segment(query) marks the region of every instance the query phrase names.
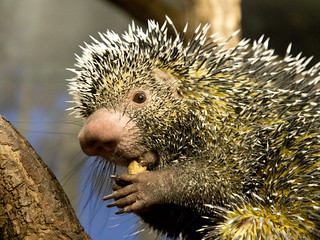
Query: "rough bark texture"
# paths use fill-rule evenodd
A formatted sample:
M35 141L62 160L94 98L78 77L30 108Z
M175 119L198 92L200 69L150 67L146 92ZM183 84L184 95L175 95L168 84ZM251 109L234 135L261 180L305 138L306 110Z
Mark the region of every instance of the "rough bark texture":
M205 25L204 24L208 23L212 26L209 30L209 34L218 33L218 37L221 37L221 41L225 41L227 39L236 31L241 28L241 0L185 0L184 5L180 8L176 8L160 0L155 0L151 1L147 0L105 0L113 3L123 9L137 19L144 22L148 19L153 19L161 23L164 21L166 14L170 17L174 23L178 31L182 32L185 25L188 21L190 31L187 34L187 40L199 24ZM231 39L226 47L231 47L236 46L241 35L239 34Z
M29 240L34 239L90 239L81 226L69 201L61 186L51 171L41 159L23 136L19 134L7 120L0 116L0 239L25 239Z

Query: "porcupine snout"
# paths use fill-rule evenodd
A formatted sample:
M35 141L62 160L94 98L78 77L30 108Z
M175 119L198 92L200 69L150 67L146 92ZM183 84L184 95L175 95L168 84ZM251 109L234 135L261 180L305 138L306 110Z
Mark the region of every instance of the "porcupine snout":
M133 137L135 131L134 122L130 121L129 117L118 112L110 111L103 108L96 111L86 119L83 127L80 131L78 136L81 147L84 153L90 156L101 156L110 161L123 165L127 165L127 160L137 155L132 147L135 141Z
M92 114L85 122L84 126L79 133L79 139L80 145L82 149L87 155L91 156L95 155L99 155L104 152L113 152L117 145L121 136L122 129L124 128L123 123L117 116L117 114L113 114L105 110L101 109Z

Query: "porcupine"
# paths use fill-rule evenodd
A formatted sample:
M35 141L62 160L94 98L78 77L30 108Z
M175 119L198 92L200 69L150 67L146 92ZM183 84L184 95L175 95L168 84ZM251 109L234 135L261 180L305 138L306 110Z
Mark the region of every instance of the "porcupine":
M77 75L69 82L69 90L73 98L75 116L85 118L85 123L79 134L80 145L86 155L97 155L118 165L127 166L133 160L139 160L148 170L138 174L124 174L114 177L113 193L103 199L115 199L108 207L119 207L118 214L133 212L153 228L175 239L181 234L184 239L320 239L320 91L318 85L320 78L320 63L307 69L310 58L293 57L290 53L290 44L284 58L279 59L263 37L251 44L250 40L244 39L234 48L226 49L211 36L207 37L208 25L197 28L189 41L184 41L187 26L181 34L177 32L169 18L161 26L154 21L148 21L148 27L146 31L132 23L122 37L111 31L100 34L101 40L93 39L93 43L84 45L82 57L77 56L76 68L71 70ZM174 29L176 36L168 36L167 31L168 25Z

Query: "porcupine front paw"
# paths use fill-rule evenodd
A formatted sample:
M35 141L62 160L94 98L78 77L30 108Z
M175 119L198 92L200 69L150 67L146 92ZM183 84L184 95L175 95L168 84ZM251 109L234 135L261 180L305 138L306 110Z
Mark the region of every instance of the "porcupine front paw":
M115 201L107 205L107 207L118 207L120 210L116 212L116 214L129 213L138 213L146 211L151 207L156 204L161 204L164 200L163 191L161 191L160 182L159 180L164 173L147 171L142 173L136 174L125 174L118 176L110 176L114 179L115 183L112 188L114 193L104 197L103 200L115 199L113 200Z

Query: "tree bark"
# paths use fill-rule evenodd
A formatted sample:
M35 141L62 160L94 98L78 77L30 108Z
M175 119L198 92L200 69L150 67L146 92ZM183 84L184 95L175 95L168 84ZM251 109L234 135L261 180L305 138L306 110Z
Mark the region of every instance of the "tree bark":
M83 230L68 199L61 186L51 171L38 155L32 147L21 134L17 132L8 120L0 116L0 239L25 239L29 240L38 239L91 239Z

